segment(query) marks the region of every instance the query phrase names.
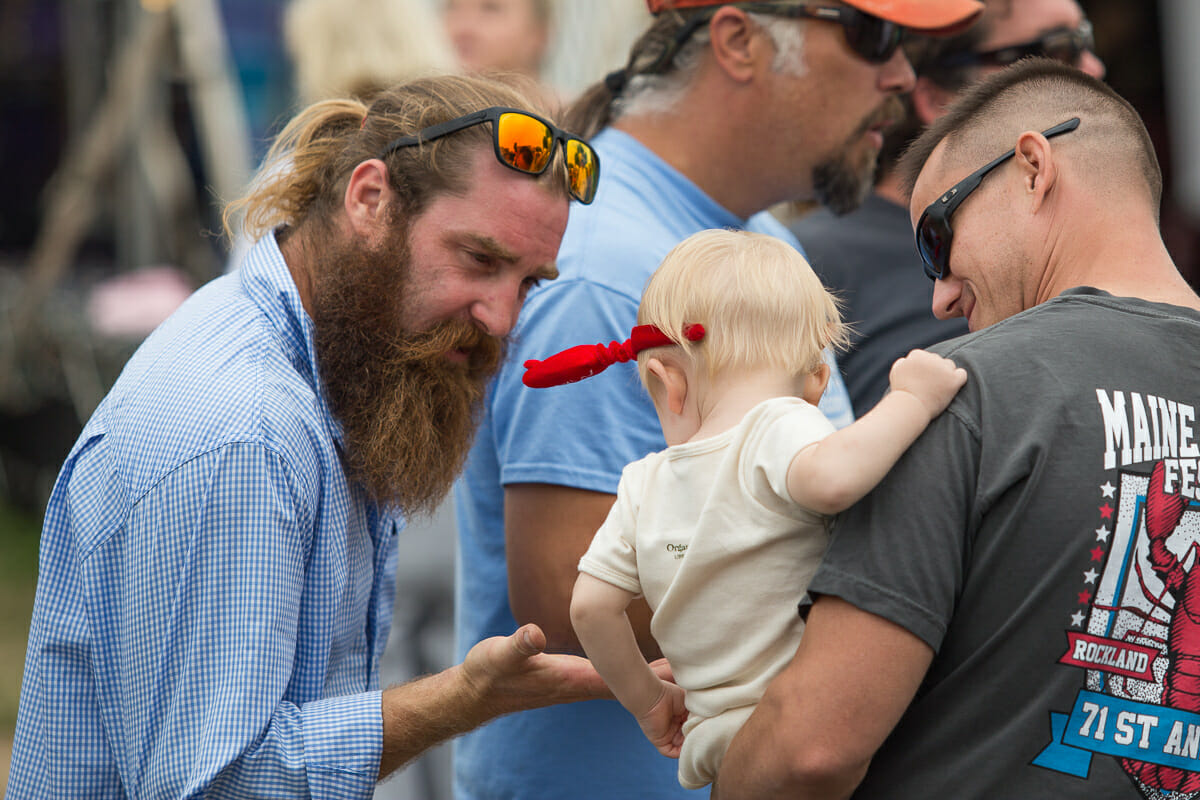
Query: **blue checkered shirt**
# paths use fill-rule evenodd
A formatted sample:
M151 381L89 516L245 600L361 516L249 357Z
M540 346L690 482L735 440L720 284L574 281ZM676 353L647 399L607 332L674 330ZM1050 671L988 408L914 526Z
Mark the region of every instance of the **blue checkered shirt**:
M7 795L10 800L58 798L306 797L369 798L373 791L383 742L378 667L391 622L400 520L379 514L359 487L348 484L339 461L340 431L319 391L311 323L272 235L253 248L241 270L203 287L143 344L83 431L60 474L48 507L41 542L39 575Z

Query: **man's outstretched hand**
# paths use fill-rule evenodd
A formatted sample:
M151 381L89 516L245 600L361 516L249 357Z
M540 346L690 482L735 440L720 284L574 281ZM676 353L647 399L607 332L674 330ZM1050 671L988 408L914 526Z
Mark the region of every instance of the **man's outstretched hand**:
M588 660L577 656L545 653L546 637L537 625L532 623L523 626L510 636L489 638L477 643L468 653L461 666L462 680L468 690L479 699L480 709L490 719L504 714L551 705L600 698L611 698L612 694Z
M561 703L613 697L589 661L577 656L545 653L546 637L537 625L527 624L511 635L493 637L479 642L469 651L463 663L382 692L383 744L379 772L380 779L431 747L477 727L501 715Z

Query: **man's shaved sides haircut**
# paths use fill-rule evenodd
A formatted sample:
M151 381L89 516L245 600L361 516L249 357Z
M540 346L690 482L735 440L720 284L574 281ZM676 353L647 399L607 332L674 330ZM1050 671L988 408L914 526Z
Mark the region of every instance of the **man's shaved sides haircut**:
M1115 178L1136 184L1140 178L1157 213L1161 197L1162 175L1151 139L1138 113L1127 101L1102 82L1069 65L1045 58L1028 58L975 83L905 151L898 168L904 191L909 197L919 175L936 147L946 139L941 166L965 164L981 166L1012 147L1020 133L1029 130L1042 131L1076 116L1081 120L1078 129L1061 138L1062 147L1082 146L1102 169L1091 172L1097 177Z

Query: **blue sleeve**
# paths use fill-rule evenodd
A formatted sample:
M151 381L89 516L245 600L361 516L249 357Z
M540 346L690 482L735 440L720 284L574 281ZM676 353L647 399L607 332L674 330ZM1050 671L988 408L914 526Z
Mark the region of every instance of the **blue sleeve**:
M827 350L825 354L826 360L830 367L830 377L826 389L817 406L836 428L843 428L855 421L853 408L835 356L831 351Z
M825 359L830 367L830 377L825 391L817 406L836 428L843 428L852 423L855 419L851 400L834 353L828 349L825 353ZM763 211L751 217L746 227L749 230L774 236L790 244L805 255L805 250L794 234L768 211Z
M524 360L544 357L574 345L626 340L636 320L637 300L605 286L580 279L559 280L529 299L512 352L496 382L491 406L501 483L544 483L615 494L623 466L665 446L657 416L633 363L615 364L597 376L572 384L544 389L529 389L521 383Z
M262 796L369 798L373 792L382 746L381 693L371 692L301 703L287 701L289 689L304 677L293 674L297 632L311 599L303 594L314 503L277 454L259 444L233 444L202 454L184 463L134 503L127 519L80 559L87 621L91 627L97 700L123 785L131 797Z

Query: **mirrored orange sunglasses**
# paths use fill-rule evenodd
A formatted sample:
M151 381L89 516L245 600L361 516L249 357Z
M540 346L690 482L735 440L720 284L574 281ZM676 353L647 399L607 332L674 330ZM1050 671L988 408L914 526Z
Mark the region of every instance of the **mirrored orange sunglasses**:
M553 156L555 143L561 143L564 155L568 193L584 205L591 203L596 194L600 168L598 155L588 143L529 112L514 108L492 107L425 128L413 135L402 136L390 142L377 157L382 159L401 148L422 144L483 123L492 123L494 151L499 162L514 170L532 175L539 175L547 169Z

